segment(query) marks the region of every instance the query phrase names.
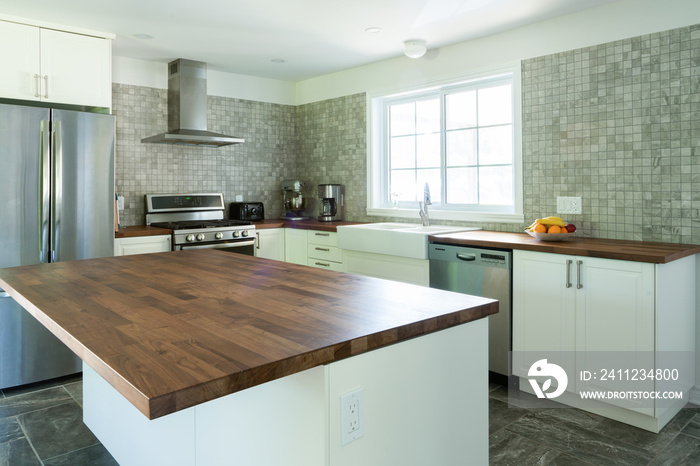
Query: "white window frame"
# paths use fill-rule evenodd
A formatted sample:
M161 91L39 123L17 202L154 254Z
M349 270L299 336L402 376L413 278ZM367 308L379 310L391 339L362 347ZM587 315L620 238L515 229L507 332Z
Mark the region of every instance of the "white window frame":
M431 220L458 220L462 221L524 223L523 206L522 126L521 67L519 62L485 68L408 88L385 90L367 94L367 216L376 216L418 219L418 202L400 202L397 208L386 205L388 170L388 162L386 145L387 123L384 99L413 96L417 98L423 93L439 89L497 77L512 76L513 94L513 128L514 208L512 212L493 212L485 210L481 207L477 210L458 210L453 207L429 206L429 212Z

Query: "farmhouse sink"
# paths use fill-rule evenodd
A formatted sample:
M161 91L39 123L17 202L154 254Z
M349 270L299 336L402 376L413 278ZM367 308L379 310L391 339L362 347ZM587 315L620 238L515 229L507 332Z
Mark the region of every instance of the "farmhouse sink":
M411 258L422 259L428 259L428 235L477 230L481 228L450 226L423 226L419 224L401 223L370 223L364 224L341 226L337 227L339 248L364 252L392 255Z

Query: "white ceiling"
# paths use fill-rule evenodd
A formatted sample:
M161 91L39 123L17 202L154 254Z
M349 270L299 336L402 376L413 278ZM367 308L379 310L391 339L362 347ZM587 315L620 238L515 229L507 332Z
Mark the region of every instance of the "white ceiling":
M429 49L480 37L620 0L166 0L3 0L0 4L0 13L117 34L113 49L113 55L163 62L183 58L206 62L210 69L240 74L292 81L297 81L334 72L401 55L403 41L415 38L426 40ZM380 27L381 31L375 34L364 32L369 27ZM149 34L153 39L137 39L133 34ZM273 63L271 59L282 59L285 63Z

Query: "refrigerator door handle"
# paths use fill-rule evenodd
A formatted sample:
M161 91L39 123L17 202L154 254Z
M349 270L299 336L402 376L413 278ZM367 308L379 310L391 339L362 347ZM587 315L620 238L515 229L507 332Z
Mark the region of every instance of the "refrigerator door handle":
M41 169L39 209L40 238L41 242L40 253L40 263L48 262L49 238L50 183L50 148L49 144L51 136L48 120L42 120L40 128L40 159Z
M51 261L56 262L60 260L58 254L60 238L61 222L62 196L62 187L61 183L62 177L63 156L62 151L62 125L60 120L55 120L53 134L53 148L54 152L52 173L53 173L52 183L53 193L53 209L52 207L53 220L51 226Z

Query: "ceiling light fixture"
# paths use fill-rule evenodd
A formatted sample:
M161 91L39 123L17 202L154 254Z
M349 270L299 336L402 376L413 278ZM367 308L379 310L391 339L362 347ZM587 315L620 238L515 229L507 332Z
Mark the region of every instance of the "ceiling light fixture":
M412 58L420 58L426 53L427 49L425 40L417 39L413 39L404 42L404 53L407 57Z
M381 32L381 28L379 27L369 27L365 29L366 34L367 33L374 34Z

